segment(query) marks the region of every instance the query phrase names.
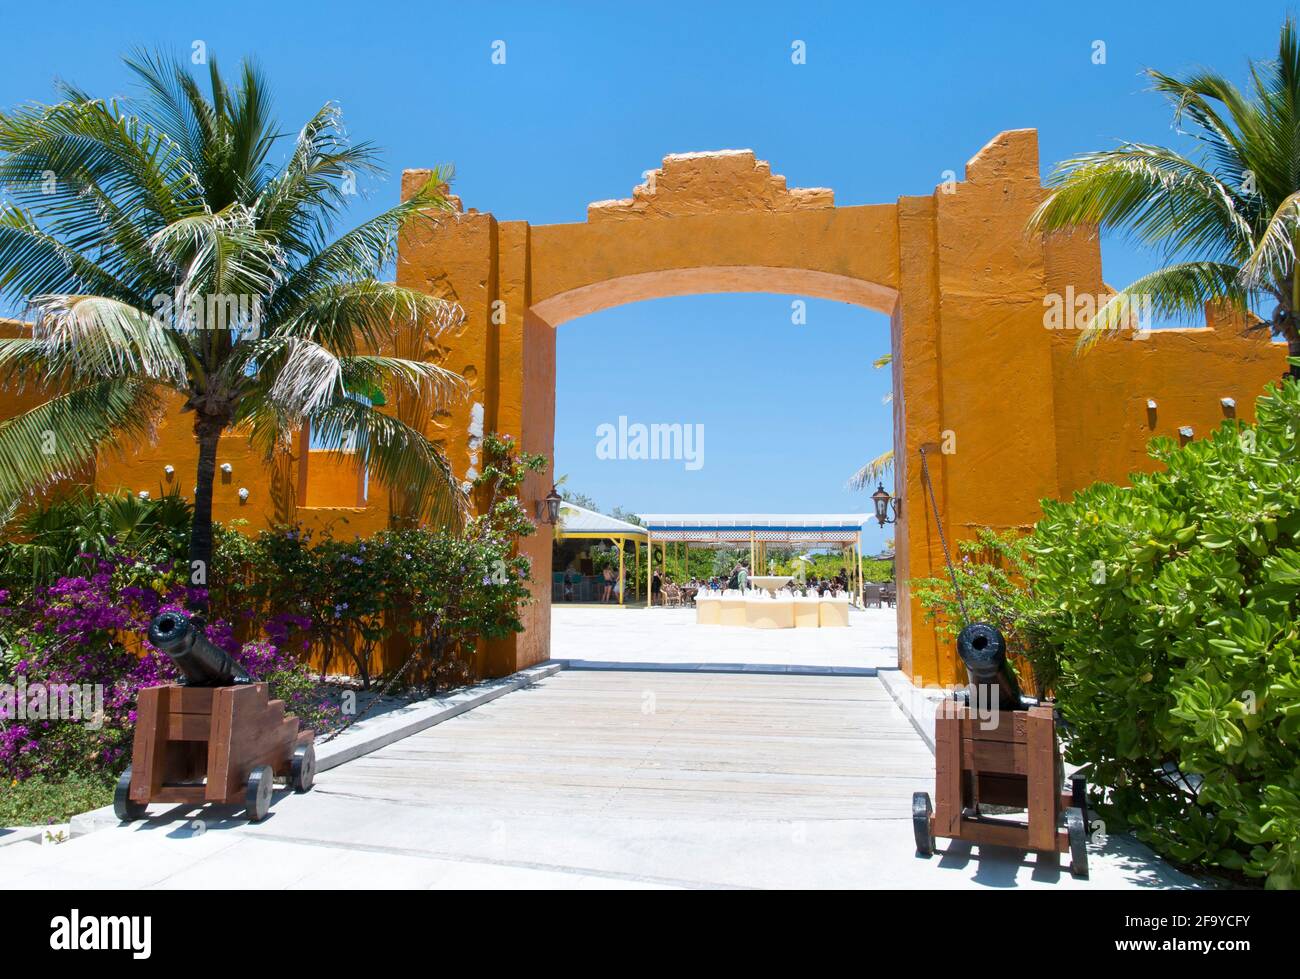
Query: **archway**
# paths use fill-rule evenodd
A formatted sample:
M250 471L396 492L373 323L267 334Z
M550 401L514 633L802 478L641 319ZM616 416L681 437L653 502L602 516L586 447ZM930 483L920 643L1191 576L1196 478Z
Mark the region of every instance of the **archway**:
M919 447L937 441L949 452L933 470L938 509L951 538L971 537L978 527L1028 528L1040 513L1039 503L1100 478L1120 481L1144 463L1149 399L1168 395L1180 408L1167 424L1214 425L1221 397L1246 405L1283 362L1274 344L1241 342L1228 330L1170 330L1143 343L1117 343L1097 358L1074 359L1072 333L1045 329L1044 303L1051 296L1104 291L1097 242L1088 236L1027 237L1024 223L1043 197L1034 130L998 134L966 167L965 179L892 204L837 207L830 189L791 189L749 150L669 156L628 199L590 204L586 222L536 227L472 211L413 226L400 242L397 281L456 300L467 314L459 328L426 353L471 381L470 402L429 422L458 472L475 475L484 432L511 433L529 452L551 453L555 404L555 326L578 315L641 299L705 292L783 292L843 300L890 315L895 411L895 494L903 501L896 533L900 667L922 682L952 683L959 677L956 656L936 635L910 594L910 579L943 573L943 556L920 478ZM519 636L487 646L483 666L493 676L525 667L549 656L550 593L542 579ZM537 567L547 567L550 541L538 534L521 544ZM526 502L545 496L552 476L548 471L523 488ZM429 171L409 170L402 179L407 195L428 181ZM1081 411L1095 387L1111 400ZM1203 388L1206 375L1219 381L1214 392Z

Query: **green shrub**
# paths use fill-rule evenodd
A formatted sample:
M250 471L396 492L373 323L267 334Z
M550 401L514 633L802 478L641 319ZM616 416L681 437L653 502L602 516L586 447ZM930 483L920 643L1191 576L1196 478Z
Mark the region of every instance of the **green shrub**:
M1289 380L1259 398L1255 427L1228 422L1210 437L1178 448L1168 439L1154 439L1150 454L1167 468L1155 474L1134 476L1131 489L1095 484L1066 503L1047 503L1029 546L1035 557L1035 592L1062 679L1057 686L1058 701L1077 733L1069 748L1072 761L1093 763L1094 780L1111 788L1110 808L1141 837L1178 861L1238 870L1280 888L1300 886L1300 646L1297 606L1300 587L1300 386Z
M1133 476L1131 488L1096 483L1065 502L1044 502L1044 516L1020 548L990 534L965 549L959 573L973 618L992 618L1014 636L1012 649L1029 657L1039 678L1052 685L1058 705L1074 729L1066 750L1070 762L1091 765L1090 782L1106 790L1101 811L1111 829L1128 827L1157 851L1183 864L1243 873L1276 888L1300 887L1300 448L1300 385L1288 379L1259 398L1255 426L1227 422L1208 438L1180 448L1166 438L1153 440L1150 453L1165 469ZM957 614L946 582L922 581L916 587L933 614L952 622ZM976 554L989 544L998 554Z
M530 474L545 470L545 457L523 452L511 437L490 433L483 441L484 468L473 484L482 504L482 513L468 520L460 535L453 535L422 530L392 530L381 536L396 555L393 559L401 606L410 612L401 629L423 669L430 691L436 693L444 676L453 683L467 679L468 657L479 640L501 639L523 630L522 609L530 600L531 563L517 551L517 540L536 531L517 494Z
M1000 533L981 527L975 539L958 542L954 570L962 592L967 618L963 620L962 611L947 577L915 580L913 584L914 595L926 609L926 619L933 621L940 639L954 641L966 621L991 623L997 626L1006 639L1013 658L1023 660L1031 669L1033 680L1021 675L1021 685L1026 690L1048 690L1058 681L1056 649L1044 643L1040 613L1032 586L1033 572L1027 536L1013 532Z

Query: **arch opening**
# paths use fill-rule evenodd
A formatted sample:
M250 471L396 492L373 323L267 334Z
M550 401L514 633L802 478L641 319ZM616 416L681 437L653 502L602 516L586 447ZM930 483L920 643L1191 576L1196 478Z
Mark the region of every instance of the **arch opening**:
M849 303L891 316L897 306L898 292L894 288L858 278L811 269L763 266L708 266L655 271L615 277L568 290L534 303L529 312L554 327L581 316L620 305L652 299L720 293L762 293L803 296Z

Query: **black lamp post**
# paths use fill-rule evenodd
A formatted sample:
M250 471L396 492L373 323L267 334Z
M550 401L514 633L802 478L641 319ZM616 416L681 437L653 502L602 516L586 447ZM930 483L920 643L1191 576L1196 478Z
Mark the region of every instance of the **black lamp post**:
M891 496L883 487L883 483L879 483L877 490L872 496L876 518L881 527L889 523L895 523L901 504L900 500ZM890 516L891 502L894 516Z

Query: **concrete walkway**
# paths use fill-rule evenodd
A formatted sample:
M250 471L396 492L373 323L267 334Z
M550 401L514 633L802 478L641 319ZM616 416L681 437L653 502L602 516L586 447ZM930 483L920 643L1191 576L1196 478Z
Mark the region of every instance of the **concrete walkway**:
M908 808L912 791L931 788L933 758L876 677L565 671L322 775L305 797L279 793L270 818L258 825L208 810L199 822L156 807L150 821L96 832L60 845L17 844L0 850L0 880L6 888L73 887L260 888L465 887L553 888L630 887L1078 887L1178 886L1187 882L1137 847L1113 841L1092 855L1093 877L1085 883L1018 851L956 847L928 860L915 856Z

